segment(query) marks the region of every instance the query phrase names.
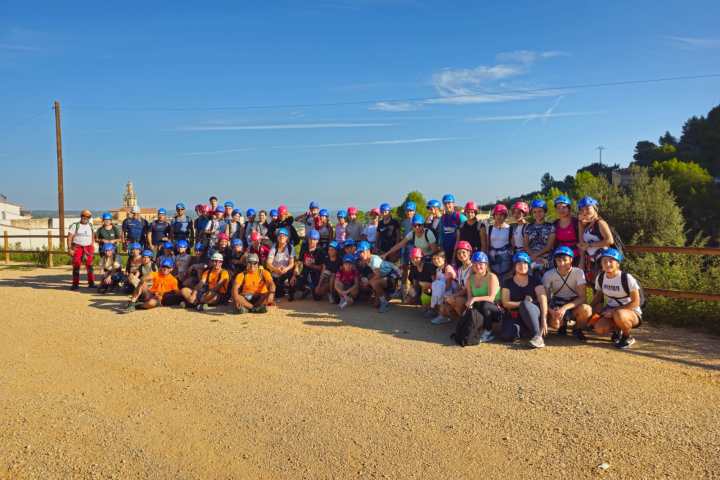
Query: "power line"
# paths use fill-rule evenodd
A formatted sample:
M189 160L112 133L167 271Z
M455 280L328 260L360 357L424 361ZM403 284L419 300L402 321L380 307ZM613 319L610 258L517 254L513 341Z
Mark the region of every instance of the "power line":
M98 105L70 105L63 107L67 109L145 111L212 111L235 110L302 108L328 107L341 106L364 105L384 102L385 103L420 102L466 98L471 98L477 95L504 96L539 93L558 91L623 86L667 82L716 78L720 78L720 73L705 74L632 80L624 80L608 82L579 84L532 89L524 89L485 91L474 94L422 97L388 98L367 100L295 104L269 104L214 107L133 107Z

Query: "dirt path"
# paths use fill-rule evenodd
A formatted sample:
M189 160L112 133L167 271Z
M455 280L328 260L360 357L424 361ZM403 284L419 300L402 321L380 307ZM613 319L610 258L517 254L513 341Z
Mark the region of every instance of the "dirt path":
M0 479L137 478L595 478L720 478L720 342L716 338L674 329L642 328L637 345L631 352L619 352L601 339L582 346L570 339L550 338L545 350L533 351L498 344L462 349L449 344L450 326L430 327L412 307L397 307L383 317L364 305L340 313L325 303L299 302L284 305L265 316L238 316L165 309L120 316L113 310L124 298L67 290L69 270L61 269L0 272Z

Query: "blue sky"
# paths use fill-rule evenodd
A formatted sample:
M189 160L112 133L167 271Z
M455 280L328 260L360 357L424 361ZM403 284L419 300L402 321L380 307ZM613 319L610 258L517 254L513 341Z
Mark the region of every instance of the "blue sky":
M667 129L677 135L686 117L703 114L720 102L720 78L599 88L557 88L596 83L720 73L720 1L670 2L544 2L522 1L501 4L388 0L329 0L317 2L215 2L183 6L173 2L104 3L90 2L4 2L0 16L0 138L1 192L30 209L56 206L54 125L50 105L55 98L62 103L67 209L117 207L126 180L134 180L142 206L171 206L179 200L194 205L213 193L242 207L270 207L282 202L297 210L313 198L332 208L354 204L366 209L384 200L396 203L412 188L434 198L451 191L461 200L487 201L536 189L545 170L559 179L597 158L596 146L605 145L605 162L628 164L636 140L655 139Z

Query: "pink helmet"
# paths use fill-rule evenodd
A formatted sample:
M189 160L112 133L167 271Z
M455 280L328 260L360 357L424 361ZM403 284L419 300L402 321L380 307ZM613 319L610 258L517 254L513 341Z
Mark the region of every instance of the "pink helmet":
M380 216L380 210L378 208L374 208L370 210L370 213L371 215Z
M456 250L466 250L470 253L472 251L472 247L469 242L462 240L464 241L459 241L456 246Z
M253 242L257 241L261 239L261 237L260 233L256 230L255 230L251 232L250 238L252 242Z
M223 232L222 232L217 235L218 240L229 240L229 237L227 233Z
M529 214L529 207L527 203L522 201L518 201L513 204L512 209L513 210L519 210L525 214Z
M421 249L419 247L415 247L411 249L410 254L410 258L421 258L423 257L423 253Z
M203 214L204 212L204 205L200 204L196 204L198 205L195 205L194 210L197 214Z
M204 205L203 208L203 214L206 215L210 214L213 210L211 206L209 205Z
M473 201L468 201L465 206L464 209L466 211L470 210L475 211L477 211L477 207L475 202Z
M288 209L287 206L283 205L280 205L277 210L278 210L278 215L280 216L284 215L288 213Z
M347 211L348 215L357 215L358 211L359 210L355 207L351 206L352 207L348 207Z
M506 215L508 214L508 210L506 206L502 204L498 204L493 208L492 212L493 216L497 214Z

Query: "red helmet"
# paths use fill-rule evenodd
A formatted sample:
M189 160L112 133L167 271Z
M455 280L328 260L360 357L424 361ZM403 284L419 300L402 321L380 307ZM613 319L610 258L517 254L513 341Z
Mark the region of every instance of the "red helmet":
M456 246L456 250L467 250L468 252L472 252L472 247L469 242L462 240L464 241L459 241Z
M475 211L477 211L477 208L476 203L472 201L468 201L465 206L464 209L466 211L470 210Z
M513 204L512 209L513 210L519 210L525 214L529 214L529 207L527 203L522 201L518 201Z
M378 208L374 208L370 210L370 213L371 215L380 216L380 210Z
M261 239L261 235L260 234L257 230L255 230L251 232L250 238L252 242L258 241Z
M204 205L200 204L196 204L198 205L195 205L194 210L197 214L203 214L204 210Z
M223 232L222 232L217 235L218 240L229 240L229 237L227 233Z
M203 214L206 215L210 214L213 210L211 206L209 205L204 205L203 208Z
M282 216L288 213L288 209L287 206L283 205L280 205L277 210L278 210L278 215L281 216Z
M411 249L410 254L410 258L421 258L423 257L423 253L421 249L419 247L415 247Z
M502 204L498 204L494 207L492 212L493 216L497 214L507 215L508 214L508 210L506 206Z
M351 206L352 207L348 207L347 211L348 215L357 215L358 211L359 210L355 207Z

